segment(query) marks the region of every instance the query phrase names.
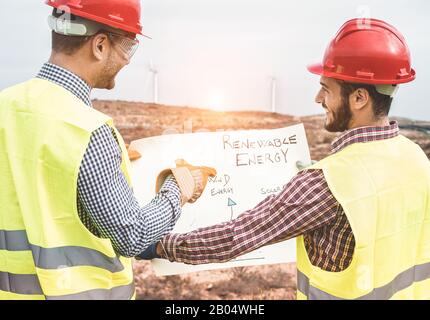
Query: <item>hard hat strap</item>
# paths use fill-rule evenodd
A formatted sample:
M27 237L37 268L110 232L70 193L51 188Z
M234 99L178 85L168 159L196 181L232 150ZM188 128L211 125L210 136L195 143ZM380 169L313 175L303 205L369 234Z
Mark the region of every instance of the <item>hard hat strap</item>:
M101 30L105 30L111 32L115 32L116 29L93 21L76 16L72 19L58 18L51 15L48 18L48 23L50 28L55 32L62 35L71 36L92 36Z

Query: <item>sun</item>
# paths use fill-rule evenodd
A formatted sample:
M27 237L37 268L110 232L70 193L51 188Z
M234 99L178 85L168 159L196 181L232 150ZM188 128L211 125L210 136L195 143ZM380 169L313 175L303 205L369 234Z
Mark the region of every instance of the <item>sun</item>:
M207 102L207 106L211 109L217 111L224 111L226 110L225 97L219 90L212 90L208 96Z

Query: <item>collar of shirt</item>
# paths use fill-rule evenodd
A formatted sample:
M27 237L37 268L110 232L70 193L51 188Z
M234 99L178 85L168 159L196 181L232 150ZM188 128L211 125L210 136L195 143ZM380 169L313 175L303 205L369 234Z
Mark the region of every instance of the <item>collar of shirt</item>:
M92 88L81 78L75 74L70 71L56 65L49 63L45 63L41 69L36 77L42 79L50 81L64 88L69 91L81 100L88 106L92 106L90 96Z
M333 154L352 144L357 143L376 141L381 140L393 138L400 134L398 125L397 121L392 121L388 126L384 126L362 127L353 129L346 132L336 139L331 145Z

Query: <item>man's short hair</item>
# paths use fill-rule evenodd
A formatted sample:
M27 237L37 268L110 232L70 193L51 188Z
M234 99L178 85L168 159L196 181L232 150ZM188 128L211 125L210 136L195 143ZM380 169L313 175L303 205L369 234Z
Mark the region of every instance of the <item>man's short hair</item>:
M393 99L391 96L379 93L374 85L369 84L353 83L343 81L339 81L341 88L341 92L342 96L348 100L349 96L355 91L360 88L367 90L372 101L373 111L375 117L378 118L384 117L388 115L390 110Z

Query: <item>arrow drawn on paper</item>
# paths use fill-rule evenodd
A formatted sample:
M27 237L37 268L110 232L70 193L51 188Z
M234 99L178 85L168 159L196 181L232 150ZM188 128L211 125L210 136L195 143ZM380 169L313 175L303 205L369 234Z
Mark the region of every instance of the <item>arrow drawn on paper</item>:
M237 203L233 200L230 198L228 198L228 205L231 209L231 220L233 220L233 207L237 205Z

